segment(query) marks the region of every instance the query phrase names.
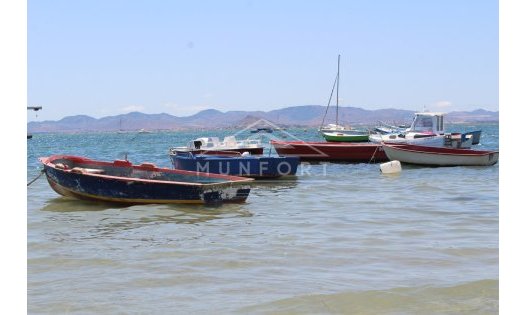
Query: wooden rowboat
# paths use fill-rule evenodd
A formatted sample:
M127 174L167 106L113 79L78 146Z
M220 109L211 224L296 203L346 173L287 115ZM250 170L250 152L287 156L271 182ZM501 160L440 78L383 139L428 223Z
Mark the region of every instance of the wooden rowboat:
M51 188L61 195L86 200L112 202L128 204L177 203L215 204L225 202L244 202L248 196L250 191L248 183L254 179L224 175L199 173L188 171L159 168L149 162L134 166L130 161L118 160L111 162L96 161L84 157L61 155L56 155L49 157L43 157L39 159L44 166L44 171Z
M492 165L498 162L499 151L482 151L466 149L457 149L441 147L435 147L401 144L389 144L383 143L383 149L390 160L397 160L401 162L414 164L440 166L487 166Z

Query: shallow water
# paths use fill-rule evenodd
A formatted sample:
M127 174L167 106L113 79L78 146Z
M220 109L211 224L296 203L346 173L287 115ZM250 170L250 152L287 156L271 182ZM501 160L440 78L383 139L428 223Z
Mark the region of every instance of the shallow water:
M271 313L302 314L306 313L413 314L498 313L498 184L499 166L431 168L403 165L402 174L386 176L380 173L378 164L328 164L302 165L297 177L278 181L256 182L246 204L211 207L188 205L154 205L126 207L73 200L57 195L42 177L28 188L28 313L187 313L200 314L223 313L266 314ZM64 153L106 160L121 159L126 151L131 162L149 161L169 168L168 148L203 135L227 135L228 131L211 132L167 132L147 134L38 134L28 141L28 181L38 175L39 165L36 157ZM456 131L481 128L483 132L481 149L498 149L498 125L453 126ZM289 130L287 139L321 140L314 131Z

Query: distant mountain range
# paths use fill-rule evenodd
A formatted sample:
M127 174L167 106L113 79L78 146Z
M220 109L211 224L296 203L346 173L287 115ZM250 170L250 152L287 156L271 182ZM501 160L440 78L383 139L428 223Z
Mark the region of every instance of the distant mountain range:
M204 110L194 115L185 117L178 117L164 113L158 114L147 114L136 112L120 115L103 117L98 119L85 115L69 116L57 121L30 122L27 124L28 132L34 133L45 132L75 132L98 131L116 131L120 129L126 131L134 131L142 129L151 130L177 130L231 128L243 128L256 122L262 118L280 126L293 127L315 127L320 125L326 110L326 106L314 105L303 105L290 107L266 112L262 111L231 111L223 112L213 109ZM368 110L355 107L339 107L339 123L346 125L373 125L379 121L394 124L410 123L415 111L395 109ZM446 122L452 123L471 122L495 122L499 120L499 112L488 111L481 109L471 111L461 111L451 112L446 115ZM334 107L329 107L325 123L334 123L336 112Z

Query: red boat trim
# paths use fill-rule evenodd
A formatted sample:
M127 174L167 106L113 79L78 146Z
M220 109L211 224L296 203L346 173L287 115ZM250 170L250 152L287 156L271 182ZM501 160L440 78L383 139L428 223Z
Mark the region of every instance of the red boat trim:
M89 176L112 179L123 181L132 182L157 183L194 186L207 186L228 185L234 183L253 181L255 179L228 175L209 173L199 173L191 171L177 170L147 166L131 165L130 167L134 169L148 171L155 171L167 173L172 173L199 177L218 178L233 181L231 182L201 183L170 181L124 177L108 175L88 173L82 173L83 176ZM107 166L124 167L122 166L116 166L110 162L96 161L81 157L76 156L58 155L54 155L49 157L44 157L38 158L42 163L58 171L69 173L72 170L65 170L57 168L53 161L59 159L70 160L77 163L81 163L102 166Z

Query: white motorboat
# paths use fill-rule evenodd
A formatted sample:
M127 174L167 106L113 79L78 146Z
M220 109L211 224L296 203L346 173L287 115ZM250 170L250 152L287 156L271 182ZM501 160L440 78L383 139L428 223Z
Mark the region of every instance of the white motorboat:
M391 144L383 143L382 147L385 153L390 160L397 160L404 163L435 166L487 166L492 165L498 162L499 151L483 151L467 149L461 149L442 147L436 147L402 144Z
M238 141L234 136L226 136L222 142L218 137L202 137L188 142L186 146L180 147L175 147L170 149L170 152L183 151L201 152L206 152L210 153L226 151L247 152L251 154L262 154L264 148L261 143L261 140L257 139L247 139Z
M444 126L444 113L430 112L419 112L421 113L416 113L411 126L403 132L387 134L372 134L369 136L369 140L376 143L387 142L387 143L408 144L427 146L442 147L465 148L470 148L473 142L473 136L469 134L451 133L445 133Z

